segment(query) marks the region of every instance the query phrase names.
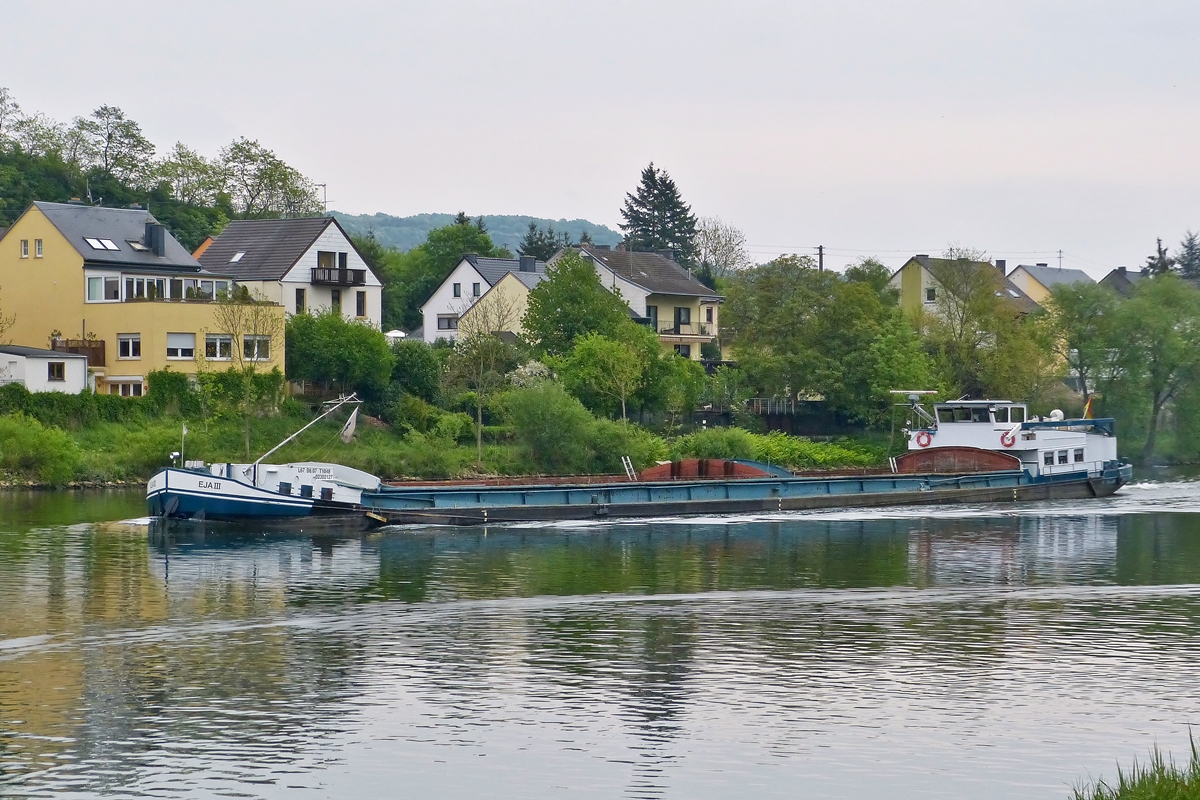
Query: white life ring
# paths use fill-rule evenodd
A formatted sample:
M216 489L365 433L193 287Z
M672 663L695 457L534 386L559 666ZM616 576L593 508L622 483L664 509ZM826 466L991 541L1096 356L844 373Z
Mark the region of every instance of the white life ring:
M1000 443L1005 447L1010 447L1014 446L1016 439L1013 431L1004 431L1000 437Z
M929 446L931 442L931 437L928 431L922 431L917 434L916 441L918 446L923 448Z

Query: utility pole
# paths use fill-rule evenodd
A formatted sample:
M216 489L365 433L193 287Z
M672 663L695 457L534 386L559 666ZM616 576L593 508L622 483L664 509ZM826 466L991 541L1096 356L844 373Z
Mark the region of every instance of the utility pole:
M1062 249L1058 249L1058 266L1061 271L1062 265L1063 253Z
M823 266L824 246L819 244L818 248L818 265L819 271L823 271Z

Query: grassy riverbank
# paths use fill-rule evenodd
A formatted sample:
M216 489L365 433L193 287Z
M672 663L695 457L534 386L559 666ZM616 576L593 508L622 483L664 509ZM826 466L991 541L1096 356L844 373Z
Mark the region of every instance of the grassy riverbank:
M620 456L629 455L639 469L668 458L701 457L748 458L805 470L869 466L885 462L886 440L816 441L777 433L755 434L739 429L713 429L667 436L629 423L593 417L574 402L548 391L546 396L523 398L486 430L481 470L477 467L472 425L464 414L447 414L426 431L387 424L362 416L355 438L347 445L337 436L345 419L340 414L319 423L271 457L279 461L324 460L346 464L390 479L458 477L481 473L506 475L620 473ZM230 412L186 417L167 404L151 404L147 398L85 397L69 399L21 396L19 404L10 401L0 414L0 485L140 482L170 461L170 454L183 448L185 458L211 462L247 460L243 418ZM255 458L314 418L312 407L288 399L269 413L256 414L250 422L250 459ZM189 433L181 442L184 423Z
M1100 780L1082 785L1074 790L1071 800L1200 800L1200 755L1193 740L1190 760L1186 765L1180 766L1156 748L1151 753L1149 761L1142 763L1135 762L1128 772L1119 769L1115 784Z

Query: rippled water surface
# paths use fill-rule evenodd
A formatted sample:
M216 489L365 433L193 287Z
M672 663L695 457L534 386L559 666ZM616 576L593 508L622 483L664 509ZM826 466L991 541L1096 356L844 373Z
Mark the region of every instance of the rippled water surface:
M1200 483L1170 477L1138 483L1105 501L838 512L621 523L471 528L396 528L366 535L236 532L216 526L162 532L146 527L139 494L0 494L0 796L219 797L978 797L1065 798L1078 778L1105 773L1157 744L1183 754L1189 724L1200 720Z

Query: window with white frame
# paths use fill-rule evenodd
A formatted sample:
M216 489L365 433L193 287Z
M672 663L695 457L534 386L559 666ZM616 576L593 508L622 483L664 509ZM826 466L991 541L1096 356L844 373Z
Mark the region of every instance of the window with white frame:
M87 280L87 302L120 301L120 278L115 276L108 277L100 276L89 276Z
M140 334L118 334L118 359L140 359L141 355L141 347Z
M142 396L143 390L143 385L141 381L135 381L133 382L125 381L119 382L111 382L108 384L110 394L126 397L138 397Z
M211 360L230 360L232 357L232 336L224 334L207 334L205 338L205 358Z
M263 336L255 335L253 336L244 336L244 355L247 360L264 361L269 360L271 356L271 336Z
M439 330L455 330L458 326L458 317L454 315L439 315L437 321Z
M193 360L195 356L195 333L167 333L167 359L186 360Z
M21 239L19 245L20 243L20 258L29 258L29 241L26 239Z
M35 239L34 242L35 258L43 258L43 239Z

